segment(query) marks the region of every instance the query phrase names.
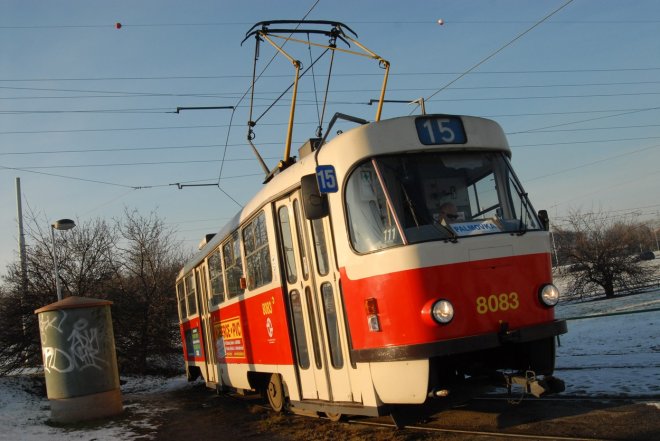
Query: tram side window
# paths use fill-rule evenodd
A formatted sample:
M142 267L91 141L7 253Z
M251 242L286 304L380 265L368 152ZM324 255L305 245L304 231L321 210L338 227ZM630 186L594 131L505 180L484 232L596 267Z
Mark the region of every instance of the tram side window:
M308 369L310 366L309 352L305 332L303 313L303 307L300 294L296 289L290 292L290 299L295 335L299 366L303 369Z
M281 239L283 250L283 254L287 279L288 283L292 284L297 281L297 274L294 249L289 211L286 206L283 206L278 209L278 214L281 232Z
M327 275L329 270L328 257L328 251L326 246L325 229L324 231L323 219L317 219L312 221L312 226L313 238L317 261L317 269L320 275Z
M263 210L258 216L243 229L243 237L246 256L247 278L248 289L254 289L272 282L272 273L268 240L265 217Z
M193 274L191 273L190 275L186 276L185 280L186 296L186 301L188 309L188 316L195 315L197 312L196 298L195 283Z
M231 298L243 293L245 291L241 287L240 280L243 276L243 270L241 258L239 236L238 232L234 232L223 246L223 253L226 275L228 297Z
M295 226L296 224L296 231L298 239L298 250L300 254L302 263L302 273L304 280L307 280L309 276L309 267L306 249L304 242L303 235L302 225L298 200L296 199L293 203Z
M210 305L215 306L221 303L224 299L224 291L225 293L224 285L221 261L221 253L219 248L209 256L208 261L209 276L211 285L211 292Z
M186 310L186 304L185 293L183 284L182 280L176 284L176 289L178 301L178 309L179 315L181 320L185 319L187 315Z
M321 285L323 302L323 306L326 324L326 330L328 338L332 366L337 369L342 368L343 366L343 356L341 350L341 345L339 333L339 329L336 305L333 294L333 289L331 284L326 282Z

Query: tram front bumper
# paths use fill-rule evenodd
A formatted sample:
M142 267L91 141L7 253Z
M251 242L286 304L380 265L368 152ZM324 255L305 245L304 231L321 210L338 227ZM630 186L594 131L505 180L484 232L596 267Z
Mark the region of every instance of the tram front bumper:
M446 356L496 348L508 344L515 344L535 341L557 336L567 332L566 320L556 320L547 323L511 330L505 330L495 333L490 333L435 342L412 345L354 350L351 351L352 361L357 362L379 362L426 359L439 356Z

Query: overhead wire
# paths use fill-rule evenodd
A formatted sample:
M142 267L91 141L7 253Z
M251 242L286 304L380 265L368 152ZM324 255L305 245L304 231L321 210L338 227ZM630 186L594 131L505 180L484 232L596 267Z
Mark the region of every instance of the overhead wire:
M615 117L628 115L647 111L656 110L660 109L660 107L654 107L650 108L633 110L615 114L616 115L609 115L597 117L576 121L558 124L531 129L525 131L513 132L509 135L514 135L526 133L532 133L541 132L547 129L569 125L582 123L605 119Z
M543 23L563 9L569 5L574 0L568 0L562 5L545 16L533 25L493 52L468 69L463 73L448 83L426 98L425 101L430 101L435 96L453 84L461 79L474 70L494 57L508 47L526 35L534 29Z
M112 23L94 24L60 24L4 25L0 26L0 30L21 30L54 29L117 29L118 23L123 28L198 27L247 26L254 23L233 21L222 22L164 23L134 23L121 21ZM594 25L603 24L607 25L634 24L653 24L660 23L660 20L648 19L644 20L618 19L616 20L556 20L553 24L590 24ZM351 23L370 25L392 24L403 25L418 25L422 24L437 25L436 20L422 19L415 20L352 20ZM490 25L535 23L528 20L499 20L490 19L486 20L445 20L444 25L465 24Z
M78 82L87 81L139 81L162 80L188 80L242 78L251 78L251 75L241 74L227 74L223 75L192 75L142 76L110 77L53 77L31 78L0 78L0 83L7 82L41 82L74 81ZM629 67L627 68L602 68L558 69L514 70L484 71L469 72L468 75L500 75L523 74L547 74L570 73L589 73L638 72L659 71L660 67ZM390 77L405 76L434 76L463 74L466 72L451 71L435 72L401 72L391 73ZM350 76L383 76L379 73L368 73L354 72L350 73L335 73L334 75L339 77ZM262 78L273 78L290 77L290 75L282 74L271 74L269 75L261 75Z
M86 182L109 185L112 186L128 188L136 190L142 188L142 187L133 186L105 181L74 177L62 175L55 174L33 170L24 169L19 167L14 167L4 166L0 165L0 169L19 171L36 174L67 179Z
M234 106L234 110L240 105L250 91L254 91L255 83L257 82L279 54L277 50L273 55L270 60L262 70L258 76L256 76L256 57L255 60L253 70L252 81L251 85L245 92ZM314 3L301 20L305 20L318 4L321 0L316 0ZM218 186L222 176L223 164L221 164L218 180ZM228 141L232 126L230 122L227 135L227 143ZM250 115L248 119L251 123L252 119L252 103L250 106ZM280 47L281 50L286 45L287 41L285 40ZM258 44L255 50L255 58L258 54L257 50L258 48ZM233 121L234 112L232 112L232 119ZM294 28L298 29L299 25ZM225 157L223 153L223 158Z
M62 92L91 93L100 93L116 95L120 97L192 97L208 98L230 97L241 94L233 91L219 92L188 93L158 92L112 91L107 90L85 89L51 88L0 86L0 90L31 91ZM587 82L536 84L494 85L449 87L448 90L493 90L539 88L586 87L618 86L627 85L635 86L639 85L660 84L660 81L611 81L609 82ZM381 89L354 88L356 89L342 89L334 90L334 93L377 92ZM432 90L432 87L400 88L387 88L391 92L403 92ZM258 95L266 95L280 93L275 91L254 92ZM26 97L2 97L6 99L35 98L41 97L24 96ZM300 91L299 94L318 94L315 87L313 92ZM72 98L68 97L54 96L51 98ZM314 72L311 73L314 78L314 86L316 86Z
M228 142L230 130L227 133L227 142L225 143L225 147L229 146ZM556 12L564 7L569 3L572 1L572 0L565 4L555 12ZM222 170L219 175L218 178L218 182L222 177ZM566 123L569 124L576 124L580 122L585 122L583 121L578 121L571 123ZM541 131L541 129L532 129L529 131ZM196 126L199 127L219 127L217 126ZM222 160L223 164L225 160L226 160L224 154ZM231 123L227 126L231 129L232 123L230 122ZM130 128L126 130L140 130L138 129L130 129ZM234 114L234 110L232 113L232 120L234 115ZM155 128L153 128L147 128L147 130L151 130ZM611 116L607 116L603 118L613 117ZM312 8L313 9L316 4L318 0ZM42 132L34 132L37 133L44 133ZM93 129L92 129L92 131L98 131ZM460 89L458 88L451 88L454 89ZM510 133L513 134L519 134L517 133ZM221 165L221 171L223 167ZM590 71L595 71L593 70L587 70ZM578 113L583 113L581 112L575 112ZM532 29L531 27L528 31ZM477 74L475 73L477 72L472 72L473 73ZM487 73L485 72L480 72L483 73ZM566 112L561 112L564 113L568 113ZM6 132L9 133L13 133L11 132ZM2 167L5 168L9 168L7 167ZM537 25L539 24L537 21ZM585 70L581 70L579 71L583 71ZM558 71L554 71L552 72L556 72ZM439 73L435 73L433 74L437 74ZM114 92L110 92L108 93L112 93ZM123 130L125 129L121 129L119 130ZM579 130L581 129L577 129L575 130ZM45 133L49 133L51 132L47 132ZM226 150L225 148L225 152L226 154ZM1 81L3 81L4 80L0 80ZM529 87L534 87L532 86L531 86ZM650 110L648 109L647 109L645 110ZM135 188L133 187L132 187L130 188Z
M244 207L239 202L225 191L220 185L224 168L224 163L226 155L229 138L233 124L233 120L236 110L251 89L254 90L254 84L261 76L277 56L279 52L276 52L257 78L255 80L255 72L253 72L253 79L251 87L247 89L243 95L233 107L229 125L227 132L225 146L222 157L217 182L217 186L219 190L239 206ZM305 15L303 20L310 14L320 1L321 0L316 0L315 2ZM250 115L252 111L252 104L250 107ZM287 43L283 42L282 47ZM254 68L256 69L256 59ZM251 115L249 119L251 121Z
M530 182L554 176L568 172L577 170L581 169L598 164L616 159L618 159L660 147L660 144L654 144L656 145L649 146L639 149L625 152L615 155L603 158L579 165L567 168L561 170L524 180L526 182Z

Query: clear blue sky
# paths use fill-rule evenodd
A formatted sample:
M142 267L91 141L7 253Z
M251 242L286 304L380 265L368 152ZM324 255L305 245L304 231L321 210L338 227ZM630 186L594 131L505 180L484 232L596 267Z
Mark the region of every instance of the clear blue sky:
M571 209L612 211L616 214L639 212L641 221L660 217L660 2L654 0L627 2L608 0L576 0L489 59L491 55L565 3L561 0L347 1L340 0L254 1L69 1L3 0L0 6L0 222L7 227L0 234L0 273L17 254L15 178L21 177L24 205L50 221L69 217L80 223L98 217L108 219L120 217L125 207L138 208L144 215L155 209L193 250L204 233L217 231L240 207L216 187L179 188L171 184L220 182L223 191L242 204L261 186L261 170L245 143L247 110L242 101L229 132L230 110L171 113L178 106L228 106L237 104L250 85L254 40L239 44L252 24L262 20L303 18L311 9L308 19L339 20L356 30L362 43L392 63L388 99L427 98L482 61L487 60L427 102L428 113L468 114L493 118L503 126L513 150L513 163L536 209L546 208L557 223ZM336 61L329 116L338 111L373 120L375 108L364 104L377 96L381 72L373 61L340 55ZM288 111L288 96L256 126L256 142L271 167L281 157ZM258 111L287 86L293 68L283 58L276 58L258 85ZM294 147L313 135L319 119L310 75L300 87L306 105L298 109ZM412 106L391 103L384 109L384 118L410 114ZM319 64L315 72L318 92L323 89L327 64ZM308 67L311 57L305 46L289 48ZM264 45L259 65L261 71L274 52Z

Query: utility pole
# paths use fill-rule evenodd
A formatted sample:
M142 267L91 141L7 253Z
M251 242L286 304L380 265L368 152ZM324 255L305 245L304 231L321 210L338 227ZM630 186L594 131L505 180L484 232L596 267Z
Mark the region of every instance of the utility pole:
M25 298L27 294L27 262L25 246L25 241L23 224L22 205L22 198L21 193L20 178L16 176L16 191L17 207L18 229L19 252L21 275L21 284L22 294L21 298Z
M20 177L15 177L16 187L17 210L18 226L18 231L19 251L21 278L21 292L19 298L22 330L24 339L27 340L27 329L26 320L23 308L27 303L27 262L25 246L25 241L23 224L22 205L22 199L20 181ZM27 350L24 349L23 354L23 359L25 367L29 366L29 356Z

